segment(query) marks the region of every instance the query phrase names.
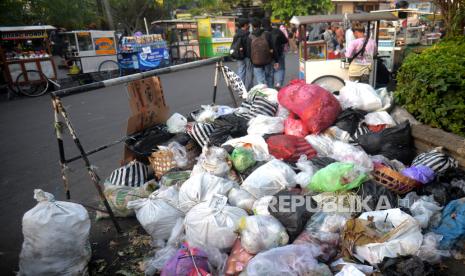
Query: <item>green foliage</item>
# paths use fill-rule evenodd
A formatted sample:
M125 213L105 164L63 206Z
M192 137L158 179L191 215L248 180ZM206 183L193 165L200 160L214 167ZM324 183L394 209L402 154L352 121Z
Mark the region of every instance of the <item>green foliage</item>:
M269 0L267 4L268 7L271 8L273 16L280 19L285 20L289 20L293 16L299 16L317 14L324 14L329 12L333 10L333 5L331 0L311 0L313 1L305 0Z
M406 58L401 67L397 77L397 90L395 94L396 101L402 105L420 121L426 124L446 130L461 135L465 137L465 37L462 36L444 41L419 53L412 53Z
M151 22L162 18L163 14L163 10L162 7L157 5L156 1L150 0L110 0L111 12L115 25L118 30L123 28L129 35L137 31L141 31L145 33L145 28L143 18L145 17L149 26Z

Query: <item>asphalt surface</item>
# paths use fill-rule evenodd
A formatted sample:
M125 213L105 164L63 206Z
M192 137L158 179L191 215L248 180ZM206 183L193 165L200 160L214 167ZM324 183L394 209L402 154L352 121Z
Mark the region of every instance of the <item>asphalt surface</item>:
M0 275L11 275L17 268L22 239L21 221L24 213L36 204L33 194L34 189L40 189L54 194L57 200L64 200L65 196L59 168L57 140L54 134L52 105L48 95L37 98L21 98L10 101L0 101L0 190ZM84 148L88 150L123 137L125 133L129 109L125 84L67 97L62 100L70 113L70 117ZM203 67L161 76L165 97L172 113L176 112L186 114L204 104L211 103L214 72L214 64ZM96 191L83 165L82 159L70 164L70 187L72 200L87 205L96 206L98 202ZM91 163L97 167L97 171L101 178L108 176L112 170L118 167L123 151L121 144L90 156ZM112 225L107 221L101 222L92 222L91 242L96 243L109 236L115 235L115 231L101 231L101 229ZM286 62L286 82L297 77L298 64L296 55L288 55ZM223 81L220 82L217 99L218 104L233 104ZM78 152L69 136L65 135L64 143L67 157L75 156ZM230 63L231 68L235 69L234 64Z

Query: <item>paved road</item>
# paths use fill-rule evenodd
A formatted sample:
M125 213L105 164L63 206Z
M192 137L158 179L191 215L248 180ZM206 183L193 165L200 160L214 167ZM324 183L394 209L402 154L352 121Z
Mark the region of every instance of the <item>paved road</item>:
M39 188L54 194L58 200L64 200L64 194L58 166L58 151L52 124L53 115L49 97L45 96L38 98L22 98L17 100L0 102L0 188L0 274L6 275L17 269L18 257L22 242L21 221L23 214L37 203L33 198L33 190ZM84 147L90 149L124 136L129 110L125 86L121 85L65 98L64 103L68 108L73 123ZM162 80L166 99L171 111L186 114L202 104L209 104L211 100L214 67L212 65L201 68L163 75ZM93 205L97 202L95 190L80 160L70 165L70 189L73 200ZM98 167L99 174L103 178L116 168L122 155L122 146L119 145L91 156L91 162ZM297 76L297 56L289 55L286 62L287 67L286 82ZM113 235L113 231L103 234L98 229L109 223L93 223L91 238L93 242L99 242L103 235ZM218 98L218 104L231 104L228 92L221 81ZM77 154L71 139L65 139L67 156L73 156Z

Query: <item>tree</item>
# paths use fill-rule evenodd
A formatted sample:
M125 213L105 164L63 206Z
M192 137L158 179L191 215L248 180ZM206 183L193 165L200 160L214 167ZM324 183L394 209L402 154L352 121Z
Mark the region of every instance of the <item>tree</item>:
M282 20L289 20L293 16L298 16L316 14L327 13L333 9L333 5L331 0L268 0L265 5L267 8L271 8L273 16Z
M114 22L117 27L118 28L122 27L129 35L137 31L143 31L145 30L143 18L146 17L148 25L149 23L155 20L161 19L163 16L163 7L159 5L157 1L149 0L110 0L111 9L111 13L114 19Z
M443 17L446 30L446 35L450 37L463 33L464 24L465 18L465 0L433 0L435 5L440 8Z

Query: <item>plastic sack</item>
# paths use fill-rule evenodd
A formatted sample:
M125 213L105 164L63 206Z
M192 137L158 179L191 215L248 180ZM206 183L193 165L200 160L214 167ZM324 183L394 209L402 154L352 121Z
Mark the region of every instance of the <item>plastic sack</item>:
M273 195L278 192L287 188L296 187L295 178L296 174L291 167L282 161L274 159L265 164L258 168L247 177L242 184L241 188L245 190L251 194L258 199L264 196Z
M465 178L465 171L461 169L455 168L451 168L443 172L438 173L436 179L431 183L427 185L423 185L416 191L422 195L433 195L435 201L439 203L442 207L443 206L447 205L450 201L464 197L465 197L465 191L462 187L458 187L454 184Z
M462 199L453 200L443 209L439 226L433 229L433 232L443 236L443 238L440 242L440 249L451 249L455 245L457 241L465 237L465 198L460 198Z
M192 116L196 122L201 123L207 123L212 122L219 116L216 112L214 107L209 105L201 105L201 109L198 113L194 114L192 114Z
M288 118L284 121L284 133L287 135L291 135L301 137L305 137L308 133L308 132L304 123L298 118L293 114L290 114Z
M238 188L233 188L229 191L228 196L228 202L233 206L238 207L243 209L249 213L252 213L253 207L253 205L256 200L256 198L245 190Z
M360 122L365 118L366 112L362 110L355 110L351 108L346 108L348 109L343 110L336 119L335 126L347 132L351 135L353 135L357 129L359 125Z
M411 132L410 124L407 121L394 127L385 129L377 133L370 133L359 136L358 139L359 145L369 154L373 155L380 154L390 159L395 159L400 161L405 164L410 164L414 157L415 153Z
M298 160L301 155L306 155L310 159L317 155L317 153L312 147L304 138L295 136L287 135L276 135L269 137L266 141L268 145L268 149L271 155L278 159L288 161L294 162Z
M201 203L193 207L187 214L185 218L186 239L191 243L202 247L207 246L215 247L221 250L229 250L232 246L237 236L235 230L238 228L240 219L248 215L243 209L236 207L226 205L227 197L216 196L208 202Z
M226 269L225 271L225 275L232 276L237 275L245 269L248 263L254 256L254 255L249 253L242 247L240 238L237 238L232 248L231 253L227 261Z
M210 135L209 141L210 145L217 146L221 146L225 142L233 137L241 137L247 134L247 127L248 121L245 119L234 114L230 114L221 116L216 119L213 124L213 130Z
M132 152L141 157L147 157L151 155L154 150L160 145L172 138L173 134L169 133L166 125L162 124L158 124L131 135L124 141L126 145Z
M384 186L378 184L372 180L367 180L369 181L364 182L357 191L357 195L361 198L366 206L372 210L367 210L365 211L377 210L380 208L390 209L398 207L398 196Z
M338 161L334 159L329 157L316 157L311 159L312 164L314 165L317 170L321 169L329 165L330 164L337 162Z
M439 250L438 247L441 240L443 236L430 232L423 236L423 240L422 244L419 249L415 254L417 256L424 261L432 264L436 264L441 262L442 257L450 257L451 255L448 250Z
M333 158L338 161L348 163L352 163L356 165L361 170L368 173L373 170L373 163L370 157L362 150L352 145L338 141L333 142L333 153L329 157Z
M282 118L284 120L289 117L290 113L291 112L284 107L285 106L279 105L278 104L278 109L276 115L274 116Z
M256 161L254 158L253 150L242 147L239 147L234 149L231 155L231 159L233 164L233 167L240 173L244 172L247 169L255 165Z
M346 84L340 91L339 98L338 98L341 104L344 109L352 107L352 108L357 109L363 110L368 112L375 111L382 108L383 106L382 100L371 85L363 83L348 81L346 79L345 84Z
M371 216L374 223L387 221L394 228L383 237L381 242L374 242L359 246L355 246L355 251L356 255L362 262L366 261L373 265L376 264L381 263L385 257L394 258L392 257L411 255L415 254L422 244L423 238L419 225L415 219L399 209L388 209L390 210L368 212L360 214L359 220L368 220Z
M436 173L444 172L450 168L457 168L458 164L457 160L442 152L442 148L438 147L428 152L422 153L415 157L415 158L412 162L412 166L418 166L422 165L430 168Z
M275 103L279 102L278 101L277 99L278 91L272 88L268 88L265 84L258 84L251 88L249 92L243 94L243 98L246 99L252 99L257 96L260 96L265 98L269 101Z
M352 138L350 134L346 131L341 129L336 126L332 126L332 127L327 128L322 134L329 137L329 138L344 142L344 143L348 143L351 142Z
M333 146L334 140L326 136L322 135L309 135L305 137L306 141L311 144L314 149L318 152L319 156L328 156L332 154L333 152Z
M289 237L284 227L277 219L272 216L264 215L256 215L252 216L243 217L239 224L239 230L241 238L241 245L249 254L255 254L269 249L287 244L289 240Z
M273 199L274 197L270 195L271 196L265 196L258 199L254 202L253 207L253 213L256 215L270 215L269 209L268 208L270 203Z
M304 80L292 80L288 86L286 86L279 91L278 96L279 103L300 117L305 124L307 130L311 133L317 134L324 130L333 124L339 114L342 110L338 101L332 94L320 86L313 84L306 84Z
M413 179L423 184L426 184L434 180L435 176L435 174L433 170L428 167L420 165L418 166L413 166L405 169L401 171L401 174L408 177Z
M433 196L420 196L422 197L417 196L415 192L411 192L406 195L402 202L408 202L408 206L404 206L410 210L411 214L418 222L422 228L428 228L428 226L432 225L436 226L439 221L442 208L436 201L435 203Z
M259 135L279 133L283 133L284 131L284 121L282 118L278 117L274 117L262 115L257 115L256 117L251 119L248 124L249 126L247 130L247 133L251 135Z
M379 111L377 112L373 112L366 114L363 121L368 125L376 126L379 125L385 125L388 127L392 127L396 125L396 123L390 114L385 111Z
M176 208L177 198L178 193L175 187L171 187L164 191L157 191L151 194L148 198L128 202L127 208L135 210L137 219L147 233L151 236L153 240L164 240L168 239L174 226L175 226L177 219L184 215L181 211ZM163 193L168 194L169 198L160 198Z
M197 164L201 166L204 171L216 176L220 176L220 177L224 176L228 173L230 169L230 165L228 162L229 156L227 152L223 148L217 147L204 147L202 150L202 154L199 156Z
M274 248L256 255L249 263L246 269L247 275L264 275L271 276L294 275L321 275L328 276L332 274L328 267L324 264L318 262L316 259L320 252L318 247L310 245L286 245L286 246Z
M296 164L297 168L301 171L297 174L295 179L297 184L298 184L302 187L304 187L310 183L311 179L316 171L317 170L313 165L311 161L307 160L307 158L305 155L301 155L299 159Z
M87 210L82 205L69 202L55 201L54 196L39 189L34 189L34 197L39 203L24 214L22 222L22 229L24 240L19 258L19 275L84 275L88 274L87 267L91 257L91 249L89 241L89 233L91 224Z
M168 132L173 133L178 133L185 132L187 124L187 119L182 115L178 113L174 113L166 122L168 128Z
M161 276L184 275L209 275L210 271L209 266L207 253L205 253L202 249L194 247L189 246L186 242L182 246L175 254L165 265L161 273Z
M187 181L183 183L179 191L179 209L184 212L187 212L193 207L197 204L205 201L209 201L215 194L226 195L237 184L229 180L212 175L208 173L201 173L191 177Z
M353 189L359 187L363 182L367 180L367 176L365 173L361 173L355 168L354 164L348 163L337 162L331 164L315 173L309 185L307 185L307 189L312 191L319 192L328 192L345 191Z
M241 146L251 146L252 149L254 153L254 159L257 161L267 161L271 159L271 156L269 155L268 146L266 142L261 135L248 135L239 138L228 140L225 144L224 142L223 146L227 145L231 146L235 148Z

